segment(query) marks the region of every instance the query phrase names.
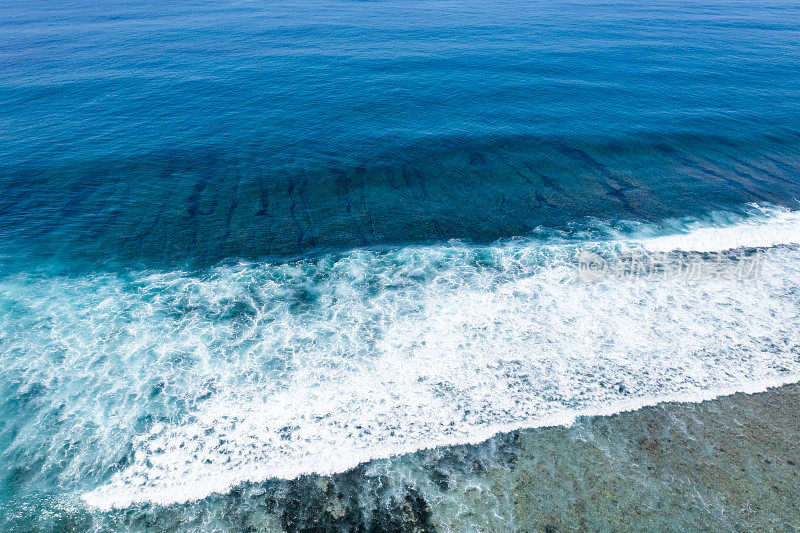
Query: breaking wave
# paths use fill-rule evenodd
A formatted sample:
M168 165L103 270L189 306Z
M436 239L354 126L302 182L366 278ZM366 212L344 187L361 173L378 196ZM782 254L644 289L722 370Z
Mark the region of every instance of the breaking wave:
M244 263L195 272L146 271L69 276L14 274L0 280L1 355L8 382L17 388L17 396L42 403L35 416L26 420L12 447L35 450L63 484L73 483L88 504L103 509L147 502L168 504L198 499L248 481L340 472L366 461L425 448L484 440L503 430L572 423L580 415L609 414L667 400L700 400L735 391L753 391L800 379L800 249L800 218L796 213L772 208L714 226L673 222L669 235L655 236L654 228L640 228L638 235L589 242L555 243L524 239L482 247L453 244L376 251L359 250L286 264ZM670 275L620 277L610 275L586 284L577 274L575 257L585 246L600 254L652 250L676 252L756 248L762 262L757 276L739 280L714 277L692 280Z

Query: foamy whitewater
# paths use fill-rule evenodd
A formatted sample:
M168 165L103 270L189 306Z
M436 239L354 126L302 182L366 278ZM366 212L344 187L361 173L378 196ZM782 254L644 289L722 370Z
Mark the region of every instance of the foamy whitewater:
M763 208L744 218L724 217L725 227L686 221L667 224L672 234L655 237L656 227L645 227L634 237L572 243L519 240L482 248L458 244L403 248L388 252L360 251L285 264L248 263L196 272L100 273L76 277L17 274L1 279L3 367L38 401L53 403L14 443L45 451L43 472L57 472L61 485L76 487L87 504L104 509L146 502L168 504L198 499L244 482L340 472L366 461L435 446L481 441L502 430L572 423L578 415L613 413L667 400L700 400L735 391L754 391L800 378L800 213ZM601 255L640 250L723 250L755 247L762 258L759 274L745 279L687 279L669 275L623 277L610 275L590 284L579 280L575 256L587 246Z
M659 252L680 251L713 252L742 248L754 248L769 247L781 244L800 244L800 212L775 209L763 209L752 205L753 218L744 219L724 213L714 213L711 218L716 225L709 225L708 221L691 221L679 220L667 225L674 229L676 233L642 240L641 243L646 250Z

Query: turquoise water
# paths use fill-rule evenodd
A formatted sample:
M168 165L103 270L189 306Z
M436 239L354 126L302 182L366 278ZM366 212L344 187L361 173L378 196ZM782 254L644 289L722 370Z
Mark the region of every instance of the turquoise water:
M514 454L513 438L494 435L525 428L569 424L580 415L609 414L667 400L698 400L800 379L800 216L797 211L800 186L800 8L790 3L682 2L603 3L316 1L307 2L131 3L6 4L0 7L0 360L0 497L5 529L247 529L226 519L261 497L271 501L253 528L299 530L313 526L317 493L306 475L342 475L357 518L341 515L330 528L401 529L406 511L431 527L426 487L485 463L501 464ZM614 275L614 256L665 252L669 264L738 265L742 255L760 260L757 275L736 279ZM611 259L612 273L593 284L581 279L577 258L584 249ZM424 448L451 458L440 468L414 468Z

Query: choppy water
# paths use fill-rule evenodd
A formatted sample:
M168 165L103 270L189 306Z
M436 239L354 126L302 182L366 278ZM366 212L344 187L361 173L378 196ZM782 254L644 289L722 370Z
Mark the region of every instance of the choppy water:
M368 2L316 0L310 2L128 3L7 4L0 7L0 374L0 499L9 529L109 527L112 517L133 528L218 527L205 519L278 480L343 472L361 464L349 506L365 509L357 527L392 529L408 510L428 509L410 452L431 448L455 455L442 477L471 467L474 457L499 465L515 446L498 437L483 446L449 448L517 429L568 424L584 414L608 414L669 400L698 400L800 379L800 127L800 8L790 3L710 3ZM743 258L759 258L758 271L746 276L616 275L614 257L663 252L667 263L736 268ZM304 493L303 479L271 493L276 502L252 527L302 529L316 493ZM612 270L593 284L581 279L578 257L586 250L612 260ZM456 507L492 509L455 490ZM379 487L364 469L382 471Z

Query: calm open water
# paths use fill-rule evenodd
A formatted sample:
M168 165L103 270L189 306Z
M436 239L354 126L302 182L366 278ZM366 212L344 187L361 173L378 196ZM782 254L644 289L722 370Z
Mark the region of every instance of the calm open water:
M35 1L0 5L0 500L6 529L245 528L228 522L245 486L272 499L254 528L301 530L314 498L289 481L305 474L332 475L365 464L354 484L362 513L335 523L342 528L398 528L406 509L425 508L425 468L413 471L413 451L476 443L510 430L569 423L582 414L606 414L672 399L691 400L800 380L800 9L795 2L593 2L380 1L46 2ZM609 277L587 285L576 276L575 257L587 246L600 253L668 251L672 260L734 250L763 258L759 276L746 280ZM455 461L443 476L467 467Z

